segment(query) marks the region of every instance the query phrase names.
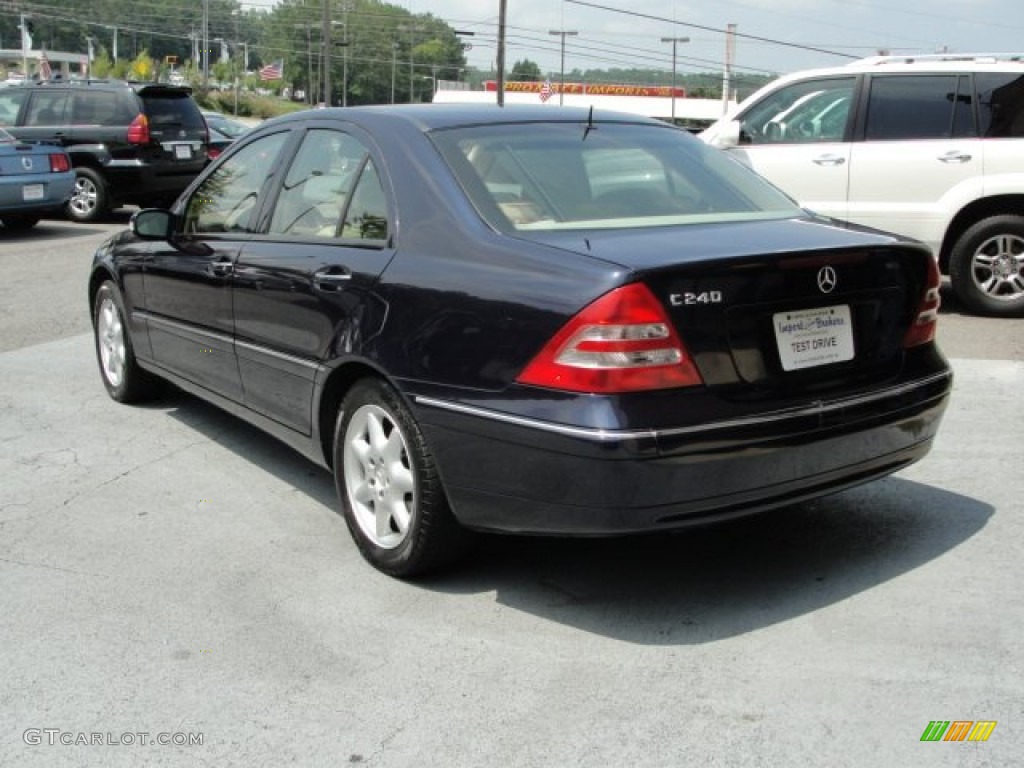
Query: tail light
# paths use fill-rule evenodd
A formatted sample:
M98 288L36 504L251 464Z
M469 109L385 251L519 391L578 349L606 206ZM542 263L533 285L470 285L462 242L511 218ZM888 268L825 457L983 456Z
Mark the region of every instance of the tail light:
M49 154L49 161L50 171L56 173L62 173L70 170L70 162L68 156L65 154Z
M940 294L941 276L937 262L934 258L929 258L928 263L928 271L925 289L916 309L913 321L904 338L903 347L909 348L930 342L935 338L938 318L938 312L941 301Z
M220 156L222 152L221 148L210 146L208 149L207 154L209 159L213 160Z
M606 394L694 386L703 383L690 355L674 330L664 309L644 284L633 283L611 291L584 308L557 333L525 368L516 380L520 383L563 390Z
M148 144L150 141L150 135L148 119L144 114L140 113L130 124L128 128L127 141L131 144Z

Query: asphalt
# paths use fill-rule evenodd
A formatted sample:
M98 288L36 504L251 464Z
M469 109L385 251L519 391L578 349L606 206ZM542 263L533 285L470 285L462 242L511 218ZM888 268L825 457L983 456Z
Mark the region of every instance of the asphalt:
M362 561L336 511L331 477L272 439L194 398L178 393L147 407L123 407L106 398L88 334L0 352L0 765L5 766L554 766L1008 766L1022 763L1024 726L1022 496L1024 362L955 358L956 389L932 455L895 477L805 505L677 535L593 541L483 538L461 570L425 582L405 583L380 575ZM998 724L985 743L921 743L921 735L932 720L995 720ZM202 734L202 746L141 745L160 734ZM103 745L61 744L96 737Z

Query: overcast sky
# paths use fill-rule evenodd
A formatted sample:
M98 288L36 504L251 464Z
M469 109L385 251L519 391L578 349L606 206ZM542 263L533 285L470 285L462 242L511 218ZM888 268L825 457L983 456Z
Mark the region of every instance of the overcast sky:
M551 29L572 30L579 34L566 38L566 68L659 67L671 71L671 43L660 42L662 37L690 37L689 43L677 43L679 72L721 70L725 47L724 27L731 22L737 24L736 59L737 71L781 72L847 63L851 56L868 56L885 47L896 53L930 53L945 48L957 52L999 52L1024 50L1024 4L1019 0L901 0L897 2L870 0L608 0L589 4L627 11L620 13L563 0L508 0L508 67L522 57L536 61L544 72L559 72L560 38L549 34ZM458 29L477 32L465 40L474 46L467 54L470 65L492 67L495 54L499 0L393 0L414 13L432 13ZM748 35L846 54L838 56L741 37ZM660 20L627 14L643 14Z

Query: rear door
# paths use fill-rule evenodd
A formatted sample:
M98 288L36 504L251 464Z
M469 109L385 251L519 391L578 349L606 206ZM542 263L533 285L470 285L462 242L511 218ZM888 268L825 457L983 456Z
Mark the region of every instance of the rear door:
M386 306L373 294L377 279L392 257L393 206L381 166L365 135L324 125L308 130L282 179L265 232L245 242L236 267L234 301L236 346L246 405L303 434L310 434L314 382L321 362L354 353L383 321Z
M1017 72L984 72L975 75L980 121L984 160L985 194L1019 193L1021 189L1020 177L1024 172L1024 74Z
M850 160L849 219L855 222L895 232L924 241L937 253L945 231L947 215L943 199L959 195L967 201L981 196L983 169L982 145L974 125L972 86L969 76L953 72L944 74L894 75L873 75L865 92L863 120L857 130L860 140L853 142ZM956 188L974 184L973 192L964 188L958 193Z
M70 141L70 132L68 126L70 119L70 94L68 89L57 88L53 89L46 87L32 90L23 114L21 127L9 130L15 137L28 141L49 141L66 147Z
M741 145L728 151L795 199L804 207L828 216L845 219L850 160L849 128L856 83L856 75L802 81L788 85L770 94L741 114Z
M206 124L197 105L192 98L190 89L168 86L148 86L137 91L143 103L152 141L150 162L156 163L163 173L171 175L197 174L208 163L207 146L208 138Z

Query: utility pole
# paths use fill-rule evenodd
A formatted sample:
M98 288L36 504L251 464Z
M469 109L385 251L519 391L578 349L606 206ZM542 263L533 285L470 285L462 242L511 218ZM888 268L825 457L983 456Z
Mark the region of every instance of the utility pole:
M674 125L676 118L676 83L677 61L677 43L689 43L689 37L662 37L660 42L671 42L672 46L672 82L671 105L671 118Z
M330 6L330 0L323 0L322 27L323 61L324 103L328 107L332 107L331 86L331 54L332 50L331 43L331 23L329 10Z
M728 111L730 99L731 80L731 76L735 54L735 34L737 25L734 23L727 24L726 41L725 66L723 74L722 115Z
M499 107L504 107L505 68L506 24L507 0L500 0L499 5L499 22L497 48L497 59L496 63L497 77L497 103Z
M549 34L556 36L560 36L561 40L561 44L560 48L561 52L560 78L559 97L559 105L563 106L564 88L565 54L565 48L566 44L565 39L568 36L574 36L579 33L575 30L566 30L560 29L558 30L550 30Z
M209 87L209 0L203 0L202 29L202 80L204 89Z
M413 50L415 37L415 33L424 29L424 27L417 24L409 25L398 25L397 30L400 32L408 31L410 33L409 44L409 101L411 104L413 100L414 84L414 61Z

